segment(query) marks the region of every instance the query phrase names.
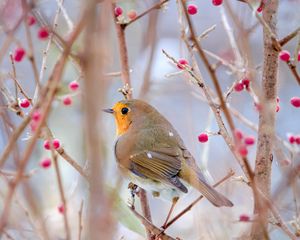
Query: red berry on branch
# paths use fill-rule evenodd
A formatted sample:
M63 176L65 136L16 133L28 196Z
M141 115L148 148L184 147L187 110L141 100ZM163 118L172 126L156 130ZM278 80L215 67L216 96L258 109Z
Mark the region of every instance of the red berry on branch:
M299 108L300 106L300 97L292 97L290 101L290 102L294 107Z
M22 47L19 47L15 49L13 56L14 61L18 62L22 61L23 57L24 57L26 52L25 51Z
M250 84L250 80L248 78L244 78L242 81L242 83L247 90L249 89Z
M239 221L242 222L249 222L250 220L250 216L246 214L241 214L239 217Z
M298 145L300 145L300 136L298 135L299 136L295 136L295 143Z
M187 10L190 15L195 15L198 11L198 7L194 4L190 4L187 6Z
M132 9L133 10L129 10L127 13L127 15L130 20L134 20L137 16L137 12L136 11Z
M19 104L20 106L20 107L24 108L28 108L30 105L30 101L27 99L22 99Z
M65 209L63 204L62 203L59 207L58 205L58 212L62 214L64 213Z
M223 0L212 0L212 4L216 6L218 6L222 4L223 2Z
M295 143L295 136L294 135L290 135L289 134L288 139L291 144Z
M198 137L199 142L204 143L208 141L208 134L204 133L201 133Z
M243 90L244 88L244 84L240 82L236 83L234 86L234 90L237 92L239 92Z
M60 148L60 141L57 139L53 139L52 144L54 149L56 149Z
M67 96L63 98L63 104L66 106L68 106L72 104L72 98L68 96Z
M39 110L37 110L33 112L32 116L32 120L36 122L40 120L41 116L41 114Z
M285 50L283 50L279 53L279 57L281 60L286 62L290 60L290 55L289 51Z
M40 166L43 168L45 168L45 169L50 167L51 165L51 159L50 158L46 158L44 159L40 162Z
M48 38L49 36L49 30L45 27L41 27L38 31L38 38L42 40L44 40Z
M246 157L248 153L247 147L245 145L241 145L240 147L239 145L238 151L239 153L242 157Z
M184 66L187 65L188 65L188 61L185 59L179 59L178 61L179 65L178 63L177 66L179 69L184 69Z
M43 145L46 150L50 150L51 146L50 141L49 140L45 140Z
M247 136L247 138L246 136L244 141L246 145L253 145L255 142L255 137L251 136Z
M75 91L78 90L79 86L79 83L77 81L73 81L69 83L69 88L71 91Z
M243 132L241 130L237 129L235 129L234 134L235 138L240 141L241 140L243 139Z
M30 15L27 17L27 24L30 26L34 25L36 22L36 20L34 16Z
M114 11L116 17L118 17L122 15L123 13L123 9L122 8L118 6L118 7L115 8Z

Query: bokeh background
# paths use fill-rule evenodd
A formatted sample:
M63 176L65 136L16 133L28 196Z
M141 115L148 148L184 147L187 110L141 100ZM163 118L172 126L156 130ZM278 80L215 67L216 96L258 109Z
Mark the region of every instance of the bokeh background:
M181 35L176 1L171 1L162 9L157 11L157 24L155 28L155 41L149 41L149 14L126 28L126 35L133 92L133 96L142 98L157 108L174 126L182 137L186 145L202 168L207 170L207 177L212 183L222 178L231 168L236 172L236 176L242 175L240 168L221 136L210 136L208 142L204 144L198 143L197 136L204 131L215 133L219 130L213 115L203 98L201 90L195 85L187 74L180 72L162 53L162 48L177 59L190 57L180 37ZM237 221L242 213L252 216L253 198L251 189L243 182L232 179L218 188L236 205L229 209L217 209L204 199L168 229L167 234L185 239L238 239L250 228L252 224ZM78 79L79 74L74 64L69 63L61 83L61 94L54 103L48 122L56 138L60 139L66 151L83 167L87 161L82 99L83 91L73 97L74 103L70 106L64 106L60 100L69 82ZM56 208L61 204L55 176L54 167L46 170L39 167L39 161L50 153L43 149L43 142L41 139L36 146L26 172L34 171L29 181L34 191L34 195L43 213L44 219L53 239L63 239L64 233L63 217ZM211 1L187 1L198 5L198 13L191 17L198 35L212 26L217 26L202 42L202 47L233 63L234 58L229 40L221 18L221 11L225 11L237 42L240 37L234 23L238 19L231 19L224 6L217 7L212 5ZM291 97L299 95L299 87L286 65L279 62L279 83L278 96L280 100L280 110L276 116L276 134L286 141L288 133L300 134L300 112L289 104ZM85 211L88 200L88 185L66 161L60 161L64 187L69 208L68 214L71 227L72 239L76 238L78 230L78 213L82 200ZM124 180L118 191L117 206L112 210L117 221L115 229L114 239L143 239L143 228L125 207L130 196L127 187L128 181ZM116 164L113 149L116 138L114 121L111 115L103 115L100 122L104 145L99 147L105 151L106 170L102 172L108 189L116 187L119 174ZM14 199L8 230L13 239L38 239L25 213L26 205L23 193L20 188ZM300 19L299 12L300 0L281 0L279 4L278 27L279 39L299 27ZM11 28L22 13L21 0L1 0L0 4L1 16L1 24L0 47L8 33L4 30ZM255 73L252 80L260 84L263 59L263 47L262 26L258 24L249 36L250 48L255 69L250 69ZM71 22L76 25L86 1L72 0L64 0L63 5L70 18L70 24L60 13L58 21L57 33L65 38L70 32ZM229 97L229 103L254 124L258 124L258 114L255 109L253 99L247 91L238 93L234 92ZM294 191L287 189L277 200L276 205L286 222L298 217L294 202L299 198L299 184L297 180ZM18 79L28 94L32 97L35 89L32 70L28 59L16 64ZM120 71L118 47L114 26L111 20L111 31L107 38L107 46L112 53L106 60L112 73ZM148 194L154 223L157 227L162 225L171 204ZM123 86L120 76L110 78L105 96L99 96L109 108L124 97L117 90ZM228 1L235 14L247 29L256 24L257 20L246 5L238 1ZM273 162L272 189L276 188L282 180L289 178L286 174L292 165L282 167L281 160L275 157ZM44 15L49 23L53 21L57 8L57 1L43 0L36 2L36 9ZM156 1L123 0L116 2L125 12L133 8L140 13L153 5ZM7 53L0 66L1 84L13 92L14 82L6 76L11 70L11 64ZM32 31L36 61L39 70L42 62L43 52L48 41L40 41L36 35L38 26L33 26ZM219 66L217 72L224 93L236 79L225 66ZM49 51L47 67L43 81L47 80L60 53L54 42ZM192 190L181 199L176 207L175 214L199 195L198 191ZM24 27L22 23L14 35L15 40L9 48L13 52L18 41L27 46ZM153 56L149 77L149 88L141 96L140 93L152 50ZM1 132L0 143L1 152L8 140L3 123L1 118L0 125ZM18 142L21 155L30 135L29 127ZM272 239L286 239L280 229L270 225ZM258 135L235 118L236 126L247 135ZM210 79L200 60L198 62L204 81L214 89ZM251 146L249 150L248 159L254 167L256 146ZM299 146L292 146L295 156L287 155L293 163L299 160ZM3 197L7 190L6 179L0 176L0 193ZM299 37L288 43L284 48L293 53ZM14 171L15 166L11 155L5 166L5 170ZM22 120L10 112L11 121L17 126ZM76 42L74 49L82 52L82 39ZM1 112L6 109L5 100L1 95ZM210 58L211 63L216 63L215 59ZM79 84L85 79L79 78ZM85 233L85 223L82 231Z

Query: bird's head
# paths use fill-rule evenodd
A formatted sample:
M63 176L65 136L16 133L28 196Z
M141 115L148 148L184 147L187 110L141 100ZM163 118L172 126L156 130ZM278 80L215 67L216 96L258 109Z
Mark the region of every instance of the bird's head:
M143 101L135 99L130 99L132 100L125 100L117 102L112 108L102 110L107 113L113 114L115 119L116 125L117 135L121 135L125 133L133 123L136 126L143 124L145 120L153 118L153 114L149 114L157 111L150 105Z

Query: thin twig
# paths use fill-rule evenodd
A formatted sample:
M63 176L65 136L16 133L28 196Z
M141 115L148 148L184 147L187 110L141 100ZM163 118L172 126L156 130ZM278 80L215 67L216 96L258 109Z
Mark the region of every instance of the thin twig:
M149 221L137 212L132 208L129 208L138 219L140 219L141 222L145 227L152 235L157 236L159 235L159 239L164 240L176 240L170 236L169 236L161 231L161 229L160 229L155 226Z
M28 44L28 49L29 47L27 54L29 60L31 64L34 76L35 83L38 90L40 90L41 86L39 79L38 71L36 61L34 54L33 44L32 37L30 29L30 27L27 23L27 13L30 9L26 1L22 1L22 6L23 10L26 14L24 19L25 19L24 23L25 27L26 36Z
M153 10L158 9L160 9L162 5L168 2L170 0L162 0L156 4L145 11L137 16L137 17L133 19L127 23L121 24L122 28L124 28L124 29L130 25L144 16L148 14Z
M57 153L56 155L53 149L51 149L51 153L54 164L57 181L60 195L61 201L63 205L63 213L64 223L66 234L66 238L67 240L71 239L69 223L67 215L68 210L67 206L67 202L65 196L62 180L57 158L58 158Z
M297 36L300 32L300 27L297 28L297 29L290 33L286 36L280 40L278 40L278 44L279 43L281 47L288 43L291 40Z
M117 18L114 13L114 9L116 8L116 4L114 3L112 3L112 13L114 17L114 21L117 34L117 38L119 47L119 51L121 66L121 76L124 86L127 85L131 88L130 73L129 68L128 57L128 53L126 44L125 29L122 25L117 22ZM125 97L129 99L132 98L132 94L133 93L129 92L128 93Z
M83 207L83 203L84 203L82 199L80 206L80 208L78 214L78 240L81 240L82 231L83 227L82 218Z
M18 102L18 87L16 81L17 77L16 76L16 70L13 56L10 52L10 57L13 73L12 72L13 77L14 81L15 79L15 102Z
M151 222L152 222L152 220L150 208L148 203L147 194L145 190L141 188L140 189L139 196L141 204L141 206L143 214L148 221ZM151 232L146 227L146 231L147 233L148 239L151 239L152 235L151 237Z
M204 199L203 195L200 195L199 197L190 204L178 214L167 223L165 229L166 229L170 226L180 218L186 213L191 210L193 206L195 206L203 197ZM213 187L217 187L218 186L222 183L226 181L233 176L234 176L235 172L232 170L229 171L227 175L223 177L223 178L213 185Z

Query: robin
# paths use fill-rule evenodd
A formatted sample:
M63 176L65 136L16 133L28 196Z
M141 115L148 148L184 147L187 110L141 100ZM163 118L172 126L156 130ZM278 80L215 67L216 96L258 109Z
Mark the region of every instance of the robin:
M194 158L184 145L183 141L177 132L168 120L153 107L142 100L132 99L117 102L112 109L104 109L105 112L113 114L116 123L117 139L114 149L116 158L123 175L129 178L131 182L147 190L152 192L154 196L159 196L171 200L175 204L182 193L187 193L189 185L195 188L208 199L211 203L217 207L225 206L232 207L233 203L220 193L208 184Z

